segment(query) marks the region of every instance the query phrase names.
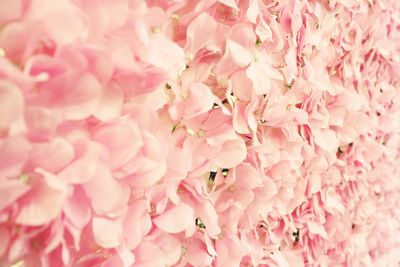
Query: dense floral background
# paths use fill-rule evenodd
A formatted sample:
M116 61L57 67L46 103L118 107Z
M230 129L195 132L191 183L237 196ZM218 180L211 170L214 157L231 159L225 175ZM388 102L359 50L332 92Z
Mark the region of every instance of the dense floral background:
M290 267L313 266L399 266L400 256L400 1L396 0L127 0L0 0L0 266L52 267L71 266L127 267L204 266L230 267L241 266L271 266Z

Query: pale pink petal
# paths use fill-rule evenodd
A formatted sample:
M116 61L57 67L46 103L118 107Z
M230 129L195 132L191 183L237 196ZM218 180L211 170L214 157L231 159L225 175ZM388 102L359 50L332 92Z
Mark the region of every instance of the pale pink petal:
M45 91L50 93L48 101L48 105L62 111L66 119L84 119L91 115L97 108L100 100L102 89L100 84L94 76L90 74L77 71L71 73L59 76L51 80L45 84Z
M252 87L252 82L247 75L245 71L236 71L231 77L232 85L232 89L234 96L243 101L249 101L251 100L253 95L251 91L247 89Z
M164 231L168 233L178 233L183 231L191 225L195 223L195 220L193 210L191 207L182 203L177 206L171 208L162 214L153 219L154 224L159 228Z
M198 210L198 216L199 216L206 227L205 231L209 234L210 237L215 237L222 232L221 231L221 230L218 223L218 215L215 209L210 202L204 202L200 204L201 206Z
M176 264L179 260L181 256L182 252L182 247L181 240L179 240L176 236L168 234L160 234L154 243L156 243L158 247L162 250L164 258L164 262L166 265L170 265L172 266Z
M55 133L57 125L62 120L61 115L53 110L47 108L41 107L28 107L25 112L25 120L29 131L28 134L29 138L33 140L41 140L39 141L45 140L51 137Z
M213 258L211 255L209 255L206 249L206 246L204 242L198 238L197 238L193 240L192 240L185 254L185 256L188 262L193 266L210 266L212 262Z
M327 188L325 192L322 197L324 204L325 202L325 207L324 207L326 211L332 214L336 214L338 213L343 214L345 211L345 207L342 202L342 200L338 194L336 193L334 188Z
M127 71L123 71L116 74L113 77L118 84L123 88L127 96L133 96L150 92L154 90L159 86L163 85L163 83L166 79L166 73L162 70L153 66L143 64L142 68L141 70Z
M5 81L0 81L0 130L8 128L23 114L24 108L24 98L22 93L19 88L15 85L9 82Z
M122 240L123 229L122 228L122 224L119 220L106 218L107 217L94 217L92 225L93 229L93 234L95 242L100 246L106 248L112 248L117 247L121 244Z
M217 25L215 21L212 17L205 13L202 13L194 19L189 25L187 29L187 43L186 45L193 56L202 48L213 44L214 42L215 34L217 29ZM197 34L200 32L208 33L206 34Z
M222 3L227 6L234 9L239 9L235 0L218 0L218 2Z
M34 166L39 167L48 171L56 173L57 172L64 167L73 160L74 156L74 149L71 144L64 139L60 138L57 138L52 141L53 142L42 144L35 146L30 155L30 160L27 164L31 164Z
M258 95L268 94L270 89L271 83L270 79L268 78L269 76L265 66L260 66L260 64L252 63L248 69L247 67L246 74L249 79L250 79L253 84L254 92Z
M89 143L83 142L75 145L75 161L74 161L63 169L58 175L60 179L68 183L79 184L86 183L93 179L95 174L98 162L99 155L98 154L98 145L94 143Z
M269 25L261 18L259 23L257 25L255 31L261 41L263 42L267 40L271 40L272 38L272 31ZM253 1L256 2L258 1Z
M238 66L243 67L248 65L253 61L253 57L252 53L240 44L232 40L227 40L227 49L232 57L234 61Z
M324 226L318 223L314 222L307 222L307 224L309 231L313 234L319 235L324 238L326 239L330 239L329 238L325 229Z
M250 22L255 24L257 21L257 17L259 16L260 12L259 2L256 0L253 0L249 1L249 7L246 12L246 15L248 19ZM266 39L262 40L263 41Z
M55 41L60 44L69 44L80 39L84 30L85 26L84 18L81 15L79 11L74 8L71 6L65 9L60 9L47 14L43 19L43 30ZM63 27L64 23L68 23L69 26L62 31L58 30Z
M1 180L0 192L1 196L0 201L0 210L3 209L15 201L20 197L24 195L27 191L28 192L31 187L30 186L23 183L22 181L18 180L3 180L2 182Z
M251 189L255 188L261 185L262 183L261 179L259 174L255 168L249 165L241 164L234 169L234 172L236 177L236 181L235 185L239 187L241 187Z
M53 251L60 245L64 238L64 226L61 219L59 218L52 223L50 229L48 230L49 232L48 240L49 240L44 250L45 253L49 253Z
M127 247L123 246L117 248L117 252L123 263L123 267L129 267L133 265L135 261L135 257L133 253L129 250L128 249Z
M108 17L108 27L112 29L117 28L123 26L123 25L128 17L129 11L129 1L127 0L122 0L110 1L104 0L106 1L101 1L102 4L104 9L107 13Z
M236 139L238 140L227 141L223 144L219 152L218 152L214 155L213 156L214 161L215 159L216 164L222 168L229 168L233 167L237 165L245 159L247 154L246 146L243 140L241 139Z
M316 174L311 174L309 178L308 184L308 188L307 190L309 194L314 194L320 191L321 189L321 185L322 183L321 178L319 174L315 173Z
M93 130L93 140L94 140L108 148L110 155L110 164L113 169L119 168L125 164L135 156L143 145L142 137L140 136L139 125L129 120L124 120L120 119L106 124L101 124Z
M245 250L244 244L242 244L237 236L230 236L216 241L216 249L218 257L217 256L216 266L221 267L235 266L239 266L242 259L246 253L246 248Z
M106 215L111 217L115 217L119 215L127 209L127 204L129 196L130 191L129 187L123 185L113 178L111 173L109 169L103 164L98 164L96 168L95 178L90 182L83 185L84 190L91 202L94 210L97 214Z
M181 70L185 68L185 55L183 49L175 43L165 38L160 38L155 40L154 40L148 45L146 45L145 49L139 54L142 60L162 69L168 71L170 77L176 77Z
M148 132L144 132L143 137L144 145L141 151L142 152L141 157L138 157L133 161L130 164L134 165L133 174L129 175L126 179L129 184L133 186L140 187L148 187L153 185L157 183L165 174L167 170L166 161L166 149L158 138Z
M233 112L233 126L236 132L240 134L246 134L250 133L250 131L247 122L246 110L246 106L247 106L245 102L238 100L234 102L236 103L235 104Z
M79 187L74 187L72 195L67 197L63 205L63 211L65 215L74 226L78 229L82 229L90 221L91 215L91 210L90 203L85 194L83 190Z
M112 77L114 71L114 67L111 61L110 55L108 55L105 51L98 49L93 49L87 48L82 51L83 55L86 59L86 66L89 71L102 83L100 84L105 84L109 82ZM82 1L85 2L87 1Z
M314 134L314 140L317 145L323 149L329 152L333 152L337 150L339 145L338 140L334 131L330 130L322 130L315 133Z
M94 110L93 115L97 118L103 121L107 121L116 118L121 114L122 110L123 102L124 98L122 89L117 86L110 85L106 90L104 90L99 101L98 108Z
M190 90L190 94L185 104L186 105L185 110L185 114L187 118L190 118L205 112L209 111L212 107L214 103L214 99L215 97L208 86L198 83L196 83L191 85Z
M144 240L135 251L135 258L136 262L135 265L140 266L146 267L157 266L161 266L166 263L164 261L164 256L162 251L158 246L158 244L154 244L150 241ZM156 257L154 256L157 255Z
M20 18L23 12L23 10L24 4L22 0L15 0L17 1L11 0L0 1L0 24L3 24L10 21L16 20Z
M0 148L0 172L2 177L10 177L14 176L15 177L20 175L22 171L22 167L23 167L27 160L32 146L25 138L18 136L9 138L5 141L1 143Z
M124 228L124 234L126 242L126 246L131 250L136 248L140 243L142 239L150 230L152 226L151 218L148 213L145 201L136 201L127 209L127 214L123 222Z
M22 197L19 202L20 208L15 220L18 223L23 225L36 226L50 222L52 220L61 214L63 202L66 196L66 187L58 178L51 174L41 170L36 170L41 177L36 178L32 186L31 190Z

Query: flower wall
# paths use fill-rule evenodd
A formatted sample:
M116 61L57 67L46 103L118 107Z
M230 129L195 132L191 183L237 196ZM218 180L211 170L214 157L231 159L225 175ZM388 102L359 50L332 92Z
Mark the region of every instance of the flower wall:
M69 266L129 267L200 266L232 267L237 266L398 266L400 253L400 0L203 0L0 0L0 266L54 267Z

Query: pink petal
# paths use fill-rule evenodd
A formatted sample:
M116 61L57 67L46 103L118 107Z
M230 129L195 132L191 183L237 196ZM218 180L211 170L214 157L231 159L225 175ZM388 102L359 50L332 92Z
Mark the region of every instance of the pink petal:
M98 159L98 150L99 148L97 144L93 143L79 143L75 145L76 159L58 174L59 178L67 183L78 184L86 183L93 179L96 171Z
M165 148L159 139L155 136L147 132L145 132L143 136L144 144L142 151L142 156L136 159L133 163L136 165L137 169L134 170L134 173L127 177L126 179L132 186L141 187L148 187L153 185L157 183L165 174L167 169L166 162L166 152Z
M107 121L116 118L120 115L122 111L123 101L124 100L123 95L123 90L119 87L110 85L106 90L104 90L99 101L99 104L96 110L94 110L93 115L97 118L103 121Z
M169 77L175 77L181 70L185 68L185 55L183 50L180 46L166 38L158 38L160 39L153 40L150 44L146 45L145 50L141 52L140 56L142 60L162 69L168 71Z
M84 57L85 57L88 70L102 83L100 84L105 84L109 82L112 77L114 70L114 66L111 62L111 57L105 51L98 49L91 49L89 48L82 51Z
M31 140L40 140L40 141L49 139L55 132L58 124L62 121L61 115L53 110L47 108L41 107L28 107L25 112L25 120L29 131L28 135Z
M243 140L244 139L236 139L238 140L226 141L222 146L222 147L219 152L216 153L213 157L213 158L218 166L222 168L231 168L237 165L245 159L247 155L247 151L246 146Z
M314 140L317 145L323 149L329 152L333 152L337 151L339 143L335 132L331 130L326 130L322 129L314 134Z
M1 177L15 177L20 175L23 167L25 163L28 158L31 148L31 144L24 138L18 136L12 137L1 143L0 144L0 169Z
M257 21L257 17L259 16L260 12L259 2L256 0L252 0L250 1L249 2L249 7L246 12L246 16L250 22L255 24ZM264 41L263 39L262 41Z
M91 215L91 210L90 203L85 194L83 190L79 187L74 187L72 195L67 198L66 199L63 205L63 211L65 215L74 226L78 229L82 229L90 221Z
M309 231L313 234L319 235L324 238L326 239L330 239L329 238L325 229L324 226L318 223L314 222L307 222L307 224Z
M322 183L320 175L316 173L314 173L310 175L308 183L308 188L307 190L309 194L314 194L320 191L321 189L321 185Z
M24 4L22 0L15 0L17 1L11 0L0 1L0 24L3 24L10 21L19 19L22 16Z
M218 0L218 2L222 3L227 6L234 9L239 9L235 0Z
M205 13L202 13L194 19L189 25L187 29L187 43L186 45L193 56L202 48L206 47L214 43L215 34L217 29L217 25L214 19ZM207 32L207 34L197 34L200 32Z
M116 180L112 176L109 169L103 164L97 164L95 178L88 183L83 185L84 190L91 202L94 210L97 214L111 216L109 217L114 217L119 215L126 210L130 191L129 187L127 187L121 184Z
M152 224L151 219L148 213L145 201L138 200L131 204L127 211L127 214L123 222L124 226L124 234L126 241L126 246L131 250L136 248L140 243L145 235L151 230Z
M231 40L227 40L227 50L231 52L230 53L234 61L238 66L243 67L248 66L253 60L253 56L251 52L237 42Z
M6 81L0 81L0 130L9 128L23 113L24 105L24 98L19 88L13 84Z
M102 89L100 84L94 76L90 74L77 71L59 76L46 83L44 91L51 92L48 102L49 106L59 109L63 112L66 119L73 119L77 120L86 118L92 114L97 109L101 94Z
M3 209L15 201L27 192L28 192L31 187L18 180L3 180L1 181L0 192L1 197L0 200L0 210Z
M168 234L160 234L154 243L161 249L163 253L164 263L167 265L172 266L176 264L179 260L181 256L182 252L182 245L180 241L176 236Z
M42 175L32 186L31 190L23 196L19 202L20 208L15 220L18 223L23 225L36 226L48 223L61 214L63 202L66 195L66 186L53 175L41 170L37 170L38 173Z
M296 265L296 266L300 267L304 267L304 261L303 257L300 252L294 251L283 251L282 253L289 265L290 266Z
M119 168L125 164L133 158L139 151L139 150L143 145L143 141L139 130L139 126L135 123L129 120L120 119L113 122L102 124L95 128L93 132L93 140L94 140L102 144L108 148L110 155L110 164L113 169Z
M130 71L125 71L115 74L114 78L120 86L124 89L127 96L133 96L148 93L154 90L159 86L163 84L166 79L165 71L150 65L144 65L143 63L142 69L138 70Z
M193 83L190 88L190 93L189 97L186 102L185 113L187 119L208 111L211 109L214 103L214 99L215 97L209 87L203 84L199 83Z
M59 44L69 44L76 41L80 38L85 27L84 19L79 11L71 6L64 9L59 9L47 14L43 19L43 23L44 31L54 40ZM64 23L66 23L70 26L62 31L58 30L63 27Z
M107 12L108 18L108 27L112 29L117 28L123 26L126 21L128 17L129 11L129 1L125 0L118 0L114 1L101 1L105 11Z
M263 42L267 40L271 40L272 38L272 31L270 27L264 20L265 19L260 19L260 21L257 25L255 31L261 41ZM258 1L253 1L256 2Z
M59 218L53 222L48 230L50 235L46 238L49 240L44 250L44 253L49 253L53 251L60 245L64 238L64 226L62 220Z
M230 237L225 237L222 239L216 241L216 249L218 257L216 266L221 267L235 266L239 266L242 259L246 254L246 250L243 243L242 244L237 236Z
M205 243L201 240L197 238L193 240L192 240L186 252L185 257L189 263L193 266L211 266L211 265L213 258L212 256L208 254Z
M240 164L242 165L237 166L234 171L236 177L236 181L235 185L239 187L241 187L251 189L255 188L261 185L262 183L260 176L256 169L250 165Z
M163 252L158 246L158 244L154 244L150 241L144 240L135 251L135 258L138 266L148 267L155 266L161 266L165 265Z
M74 156L74 148L65 139L59 138L55 138L52 142L38 145L33 149L30 155L30 160L28 164L32 164L34 166L39 167L48 171L56 173L57 172L64 167L73 160Z
M168 233L178 233L183 231L195 222L194 214L193 209L189 206L182 203L170 209L153 219L154 224L159 228L164 231Z
M268 94L269 93L271 81L270 81L268 73L266 69L266 66L259 66L261 65L256 63L254 64L255 63L251 64L249 68L247 68L246 73L247 77L250 79L253 84L254 92L258 95Z
M325 204L324 209L328 212L332 214L343 214L345 211L345 206L343 205L341 197L336 193L334 188L327 188L325 192L322 197L323 201Z
M251 90L248 90L249 87L250 89L253 85L252 81L250 80L245 71L237 71L231 76L232 86L232 90L235 97L242 101L249 101L251 100L253 95Z
M233 126L236 132L240 134L246 134L250 133L250 131L247 124L246 107L246 103L242 102L244 101L237 100L235 103L233 113Z
M133 253L129 250L128 249L128 248L124 246L123 245L121 249L121 247L117 248L117 252L119 256L123 263L123 267L128 267L132 266L135 262L135 257Z
M6 253L10 243L11 239L11 234L8 229L4 226L0 226L0 236L2 237L0 240L0 257L3 257L5 253Z
M199 216L206 227L205 231L209 234L210 237L215 237L221 233L221 230L218 223L218 215L215 209L210 202L203 202L198 206L201 206L197 209L198 211L198 216Z
M111 219L103 217L93 217L93 234L95 242L100 246L104 248L113 248L118 246L121 244L123 231L122 224L119 220Z

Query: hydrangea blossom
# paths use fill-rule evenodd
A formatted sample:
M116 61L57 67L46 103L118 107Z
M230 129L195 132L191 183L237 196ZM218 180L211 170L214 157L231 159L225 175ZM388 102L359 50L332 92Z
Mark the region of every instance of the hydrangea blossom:
M266 266L398 266L400 259L400 2L396 0L170 0L1 0L0 5L0 266L142 267L187 266L201 267Z

